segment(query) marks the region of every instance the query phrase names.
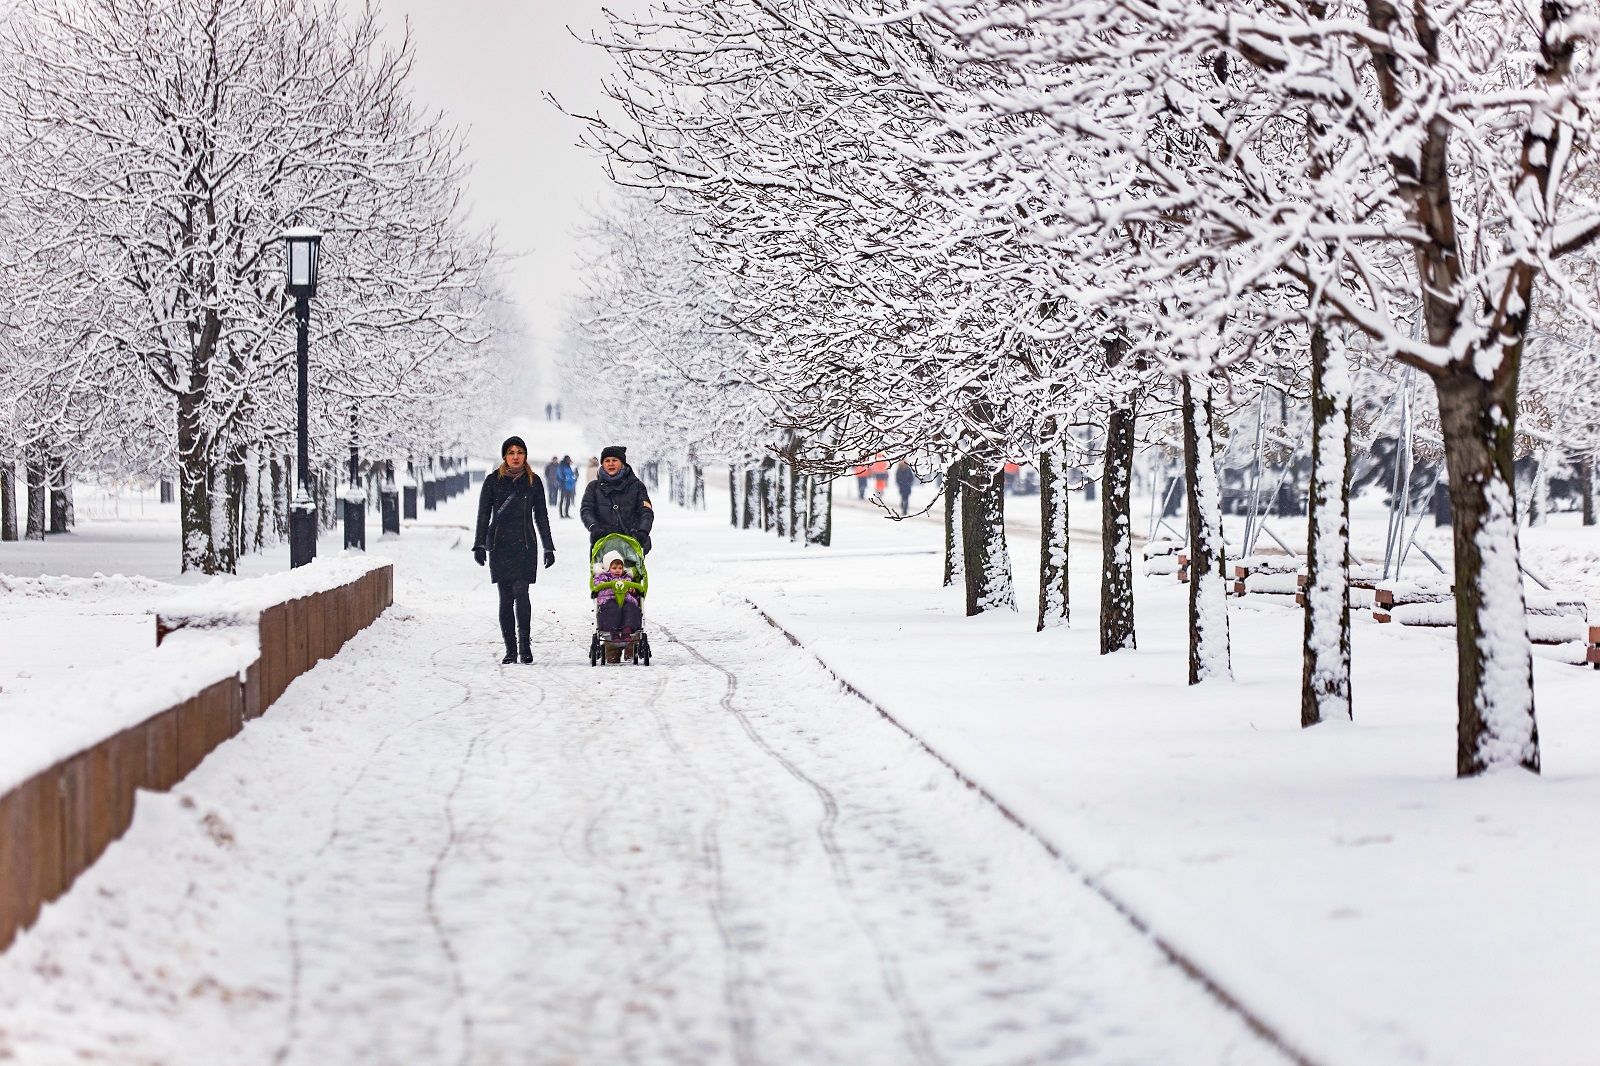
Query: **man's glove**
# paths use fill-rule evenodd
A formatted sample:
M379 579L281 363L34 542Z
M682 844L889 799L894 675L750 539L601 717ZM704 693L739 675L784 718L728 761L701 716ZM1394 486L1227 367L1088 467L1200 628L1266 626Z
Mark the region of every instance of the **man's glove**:
M484 548L476 546L473 550L473 555L477 564L481 566L485 565L487 556Z
M543 559L544 565L546 569L553 568L555 561L555 552L551 550L544 551Z

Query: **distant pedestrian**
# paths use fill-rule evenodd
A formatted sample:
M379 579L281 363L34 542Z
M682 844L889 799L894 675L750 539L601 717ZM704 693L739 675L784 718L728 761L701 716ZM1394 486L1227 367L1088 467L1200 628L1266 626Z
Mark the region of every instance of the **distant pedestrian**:
M553 506L558 504L560 488L559 459L553 455L544 468L544 480L548 495L548 505Z
M551 421L552 417L553 407L551 403L545 403L545 413L547 421Z
M562 418L562 406L560 401L556 401L554 407L555 419L559 422Z
M1013 494L1017 491L1018 477L1020 470L1019 464L1012 462L1006 462L1003 466L1004 493Z
M544 568L554 566L555 554L541 482L526 462L526 446L521 438L513 435L502 444L502 465L486 477L480 494L473 550L474 560L481 566L487 563L499 593L499 620L505 647L504 664L532 662L530 630L531 621L530 584L536 581L541 543Z
M895 479L900 498L900 512L903 516L909 513L909 504L911 492L917 480L915 473L907 461L901 460L895 468Z
M585 475L585 483L595 481L598 475L600 467L600 460L592 455L586 466Z
M871 470L870 465L863 463L856 466L853 471L858 483L858 499L864 500L867 492Z
M874 481L874 490L880 497L887 490L888 480L889 464L880 452L871 468Z
M558 476L560 483L560 494L559 515L562 519L572 517L571 511L575 498L575 492L578 481L578 473L569 455L563 455L558 470Z

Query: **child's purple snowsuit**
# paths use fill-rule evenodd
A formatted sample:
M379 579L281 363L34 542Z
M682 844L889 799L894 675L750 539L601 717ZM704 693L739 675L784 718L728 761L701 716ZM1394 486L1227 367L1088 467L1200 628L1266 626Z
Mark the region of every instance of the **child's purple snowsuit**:
M601 631L616 632L624 630L637 631L642 627L642 612L638 595L634 590L627 590L624 595L624 601L620 606L616 601L615 594L609 583L616 580L607 568L595 573L592 584L598 608L597 626Z

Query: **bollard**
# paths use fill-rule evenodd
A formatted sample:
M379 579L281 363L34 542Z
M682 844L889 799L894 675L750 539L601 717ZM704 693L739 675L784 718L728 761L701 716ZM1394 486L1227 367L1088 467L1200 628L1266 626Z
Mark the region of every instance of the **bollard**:
M366 546L365 529L365 498L349 495L343 500L344 516L344 549L364 551Z
M418 488L414 485L406 485L403 489L402 499L403 503L402 515L405 520L416 520L418 515Z
M391 486L380 490L380 505L382 533L386 535L398 535L400 531L400 503L398 490Z
M431 479L425 479L423 483L423 501L424 509L428 511L436 510L438 505L438 483Z

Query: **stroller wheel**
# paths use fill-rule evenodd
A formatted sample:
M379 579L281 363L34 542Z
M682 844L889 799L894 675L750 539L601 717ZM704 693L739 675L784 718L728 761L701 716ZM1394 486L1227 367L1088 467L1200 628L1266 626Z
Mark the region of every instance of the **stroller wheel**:
M591 646L589 652L589 660L592 668L598 664L601 657L602 644L597 633L591 640Z

